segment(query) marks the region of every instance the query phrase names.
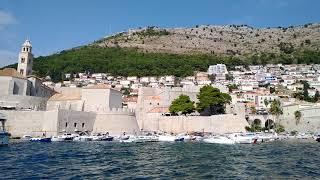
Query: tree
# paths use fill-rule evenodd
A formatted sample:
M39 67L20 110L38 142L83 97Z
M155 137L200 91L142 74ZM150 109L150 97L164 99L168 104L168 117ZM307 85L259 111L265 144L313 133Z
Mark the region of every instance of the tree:
M295 119L296 121L296 125L298 125L302 116L302 113L301 112L297 110L297 111L294 112Z
M272 94L276 92L275 87L270 87L270 94Z
M314 96L313 101L314 102L316 103L316 101L317 103L320 97L320 94L318 90L317 90Z
M74 80L74 74L73 71L70 75L70 76L69 80L72 81Z
M279 50L287 54L292 54L290 53L294 52L294 48L292 44L290 43L286 43L282 42L277 46L281 49Z
M278 100L274 100L271 102L270 111L269 109L270 113L275 117L276 126L278 124L280 124L280 122L278 122L279 118L279 116L283 114L283 110L281 106L281 102Z
M223 114L225 111L225 104L229 104L230 103L232 99L230 95L225 93L221 93L220 90L209 85L208 85L201 88L199 93L197 96L197 97L199 101L197 104L197 108L198 112L204 112L206 115L206 110L209 115L218 114Z
M267 108L269 104L269 101L266 99L264 99L264 104L266 107Z
M256 107L252 106L251 106L250 110L251 108L251 113L254 114L258 113L257 112Z
M121 88L122 94L125 95L130 95L130 92L133 91L129 88Z
M190 100L190 97L186 95L180 95L179 97L172 102L169 108L170 113L177 114L181 113L181 114L185 115L194 112L195 108L194 106L194 102Z
M248 126L245 127L246 130L252 132L260 132L262 129L261 124L261 120L260 119L256 119L252 122L250 127Z
M238 86L235 84L230 84L226 87L228 87L230 94L233 90L238 89Z

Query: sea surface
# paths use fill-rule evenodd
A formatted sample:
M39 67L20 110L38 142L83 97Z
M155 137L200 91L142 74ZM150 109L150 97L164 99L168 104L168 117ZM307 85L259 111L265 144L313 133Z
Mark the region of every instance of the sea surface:
M94 142L57 142L47 143L25 142L13 143L8 146L0 147L0 179L112 179L173 179L220 179L224 178L235 179L320 179L320 143L313 141L283 141L281 142L276 142L252 145L223 145L209 144L197 142L193 143L134 143Z

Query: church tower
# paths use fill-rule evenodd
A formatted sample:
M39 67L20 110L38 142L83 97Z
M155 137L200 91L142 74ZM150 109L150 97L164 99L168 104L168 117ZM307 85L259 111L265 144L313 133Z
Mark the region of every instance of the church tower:
M26 77L32 73L33 60L32 47L31 42L28 40L26 40L23 44L21 50L19 54L18 64L17 71L22 75L25 77Z

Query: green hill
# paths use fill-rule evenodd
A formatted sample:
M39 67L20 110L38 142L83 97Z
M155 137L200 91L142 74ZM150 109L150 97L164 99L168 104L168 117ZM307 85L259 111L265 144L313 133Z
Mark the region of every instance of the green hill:
M107 48L96 46L84 46L79 48L63 51L59 53L43 57L38 57L34 59L33 73L41 77L50 76L54 82L62 80L64 73L81 72L89 71L91 73L101 72L124 76L150 76L173 75L180 77L191 75L193 75L194 71L206 71L209 65L220 63L225 63L230 69L236 65L247 65L256 64L279 63L287 64L296 63L320 63L320 52L308 50L291 52L288 54L283 53L279 54L266 53L262 53L251 55L239 56L228 56L209 54L179 54L157 53L148 53L142 52L136 49L124 48ZM8 65L7 67L16 67L18 64Z

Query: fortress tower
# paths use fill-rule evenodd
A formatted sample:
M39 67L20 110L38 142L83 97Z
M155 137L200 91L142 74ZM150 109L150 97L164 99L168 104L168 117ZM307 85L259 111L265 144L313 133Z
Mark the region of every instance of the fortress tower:
M26 40L23 44L21 50L19 54L18 64L17 71L22 75L25 77L26 77L32 73L33 60L32 47L31 42L28 40Z

